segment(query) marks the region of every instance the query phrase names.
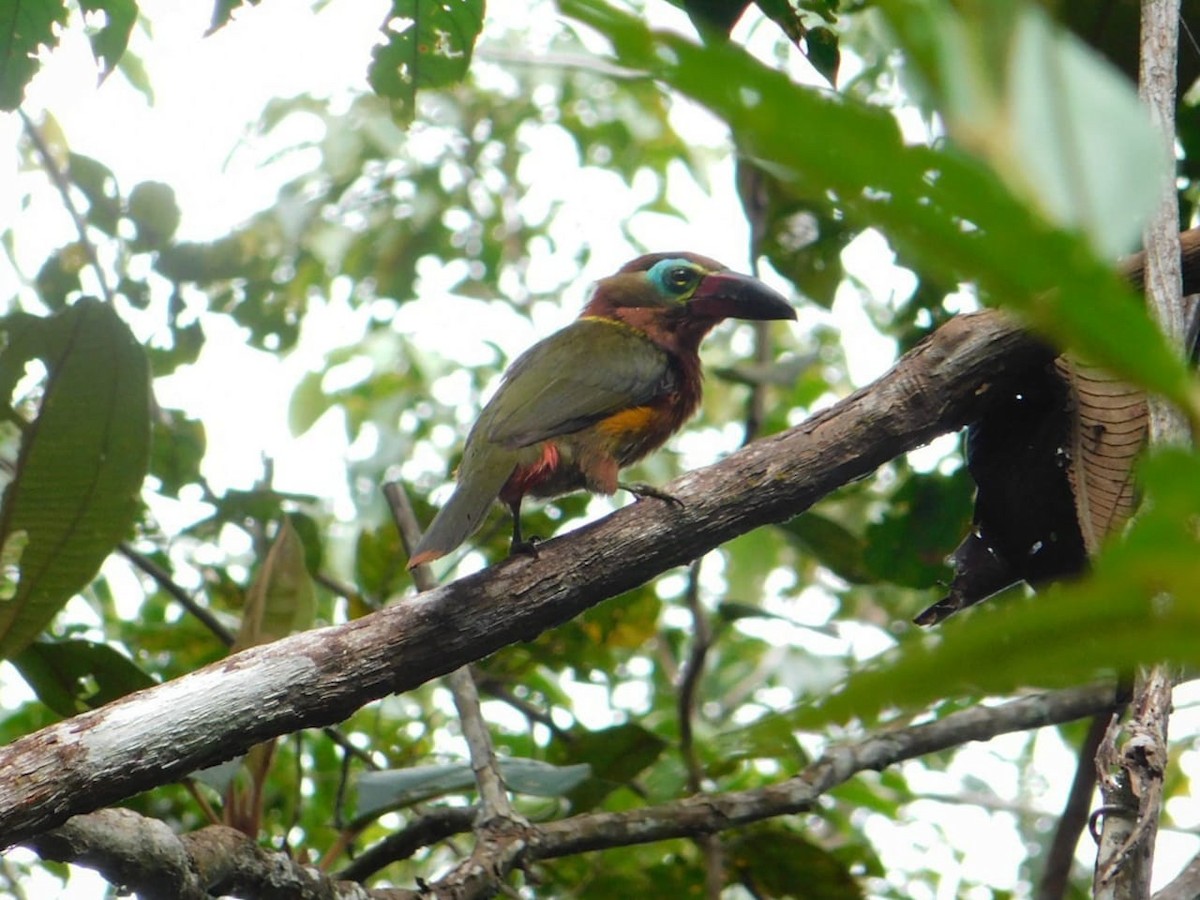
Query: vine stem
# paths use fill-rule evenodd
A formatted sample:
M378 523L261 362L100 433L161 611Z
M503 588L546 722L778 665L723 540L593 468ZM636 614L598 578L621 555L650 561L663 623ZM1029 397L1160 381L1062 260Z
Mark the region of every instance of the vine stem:
M480 811L477 821L482 824L494 821L520 821L510 802L482 711L476 682L469 666L463 666L449 673L447 678L468 746L472 767L480 797ZM382 489L408 553L420 541L421 529L407 493L399 483L390 482ZM434 590L438 585L428 566L422 565L413 569L413 579L419 591Z
M1162 804L1163 780L1169 758L1167 739L1172 691L1170 673L1164 664L1157 664L1137 674L1129 719L1122 727L1115 719L1097 752L1097 769L1104 811L1092 890L1096 900L1142 900L1148 898L1153 856ZM1160 185L1159 205L1144 230L1145 291L1150 311L1170 343L1183 355L1187 316L1183 305L1177 199L1172 168ZM1139 70L1139 94L1168 148L1173 147L1175 128L1176 78L1180 0L1142 0ZM1149 399L1150 448L1188 444L1189 428L1182 412L1153 395Z

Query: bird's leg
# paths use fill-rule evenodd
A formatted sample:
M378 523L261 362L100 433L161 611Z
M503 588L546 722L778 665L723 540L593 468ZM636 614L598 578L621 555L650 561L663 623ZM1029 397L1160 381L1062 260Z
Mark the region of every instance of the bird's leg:
M532 537L527 541L522 538L521 521L520 515L521 497L508 503L513 522L512 540L510 546L510 555L520 554L529 555L537 558L538 554L536 546L538 538Z
M640 499L649 497L667 502L682 509L685 504L678 498L660 489L644 483L627 483L619 482L617 486L631 493Z

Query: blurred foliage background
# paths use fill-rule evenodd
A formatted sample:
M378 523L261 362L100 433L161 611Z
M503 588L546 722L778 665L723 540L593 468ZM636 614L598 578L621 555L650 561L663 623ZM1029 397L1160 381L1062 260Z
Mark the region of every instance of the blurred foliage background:
M279 185L275 202L218 233L197 236L176 184L123 179L62 128L52 108L22 107L13 219L1 233L9 281L0 378L5 388L4 605L0 607L2 741L294 630L358 617L413 590L378 485L404 480L426 521L445 492L466 430L505 365L522 347L573 317L590 283L640 251L691 248L756 273L797 297L798 327L725 326L707 342L705 407L696 421L633 474L655 484L798 422L864 383L956 312L1004 302L1067 343L1188 404L1192 384L1105 262L1135 247L1146 196L1167 165L1132 93L1137 4L908 3L889 0L612 5L595 0L484 7L481 0L380 2L381 42L361 49L362 84L330 96L275 96L241 138ZM793 773L829 742L914 715L936 716L1027 687L1076 683L1158 655L1193 663L1195 539L1187 523L1200 506L1191 456L1162 462L1142 542L1115 549L1104 576L1041 605L1014 597L928 638L907 623L950 579L944 559L970 526L972 489L955 439L944 439L844 488L787 524L761 529L530 642L476 664L496 744L523 811L533 819L757 786ZM726 836L726 897L1031 897L1085 725L1075 724L965 747L851 781L814 812ZM447 689L433 684L362 709L333 732L298 733L241 760L129 802L181 831L222 819L335 870L432 805L470 802L470 772ZM162 9L92 1L24 9L0 98L13 111L37 67L24 52L86 33L99 67L153 104L154 74L139 62ZM231 474L196 384L220 396L261 390L238 366L244 347L278 363L292 436L334 447L278 477L270 457L252 477ZM540 864L538 897L699 896L706 879L701 850L684 839ZM1194 713L1180 694L1163 845L1181 860L1196 850L1196 816L1183 804L1200 772ZM1179 105L1181 226L1194 221L1200 114L1188 93ZM554 535L612 506L579 494L528 511L527 532ZM499 510L444 576L475 570L505 555L508 529ZM407 886L458 857L454 844L435 844L373 876ZM0 872L15 896L68 873L15 853ZM220 0L211 17L217 36L266 11ZM1175 605L1149 618L1145 601L1164 585L1178 587ZM816 703L873 659L833 708ZM1190 86L1200 55L1185 46L1179 77ZM1047 130L1046 117L1065 107L1084 111ZM1086 896L1086 847L1074 896ZM1141 578L1153 553L1158 581Z

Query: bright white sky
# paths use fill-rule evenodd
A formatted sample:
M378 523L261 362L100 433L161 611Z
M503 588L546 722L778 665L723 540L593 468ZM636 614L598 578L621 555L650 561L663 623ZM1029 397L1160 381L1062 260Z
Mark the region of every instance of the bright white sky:
M249 129L269 99L305 93L335 97L366 91L365 64L388 5L382 0L334 0L315 15L293 0L264 0L261 6L240 10L233 25L205 39L211 4L142 0L141 6L153 23L153 38L137 34L131 48L145 63L156 98L151 106L117 74L96 88L90 49L78 31L68 32L29 90L25 109L34 117L51 110L72 148L110 165L124 189L142 180L160 180L174 187L183 212L181 235L195 239L214 238L274 201L277 186L290 174L286 162L262 168L278 145L252 141ZM321 366L328 349L358 340L363 321L335 303L308 316L300 349L285 361L247 349L215 327L200 365L160 386L160 399L203 417L215 456L208 473L217 487L247 487L260 475L263 454L273 457L280 489L344 497L345 444L339 424L331 420L298 440L287 432L286 413L290 392L303 373ZM954 873L949 846L968 853L961 875L1012 888L1015 863L1023 855L1008 815L930 799L911 808L908 822L869 817L863 825L890 867L923 868L945 857L945 872ZM719 228L699 230L677 219L648 216L634 222L634 233L651 246L694 248L745 270L746 228L732 188L732 168L727 158L714 164L710 194L683 177L672 181L673 199L693 210L692 223L716 222ZM960 775L971 774L985 782L1002 802L1033 804L1051 814L1060 808L1069 778L1055 776L1042 785L1017 785L1002 758L1021 752L1027 737L1015 736L968 748L949 775L926 773L919 762L908 766L915 787L932 795L954 793ZM486 305L439 295L431 302L405 304L399 325L449 357L473 355L483 343L461 329L465 322L487 323ZM53 202L20 209L21 176L0 178L0 215L20 226L19 264L29 277L49 252L71 236ZM554 188L593 213L579 218L576 227L592 229L575 239L605 246L604 223L629 219L637 199L590 175L554 178ZM892 362L895 348L868 325L855 289L847 286L839 296L833 319L847 333L862 336L847 348L854 383L865 384ZM559 308L540 311L532 324L510 326L498 340L510 355L575 315L588 279L608 273L634 250L611 236L612 251ZM907 274L891 265L885 242L869 235L848 250L846 264L871 293L884 296L912 289ZM488 17L544 35L554 20L551 8L508 0L492 0ZM1168 879L1197 848L1197 840L1168 831L1161 836L1157 883ZM102 896L101 882L84 874L62 890L49 878L30 887L34 897ZM1045 772L1069 772L1074 760L1056 739L1044 734L1035 740L1035 754ZM680 106L677 121L694 143L723 147L704 114ZM19 119L0 117L0 171L15 173ZM6 261L0 260L0 297L11 296L17 285ZM1198 717L1194 709L1172 722L1177 734L1195 732ZM954 441L948 438L920 457L931 466ZM688 28L679 11L660 3L663 20ZM957 897L957 880L950 874L935 900ZM1200 815L1172 807L1183 827L1200 825ZM1200 754L1188 753L1182 761L1193 777L1200 777ZM825 314L803 308L801 328ZM162 518L188 513L167 507L155 511ZM548 167L553 167L553 148L544 148Z

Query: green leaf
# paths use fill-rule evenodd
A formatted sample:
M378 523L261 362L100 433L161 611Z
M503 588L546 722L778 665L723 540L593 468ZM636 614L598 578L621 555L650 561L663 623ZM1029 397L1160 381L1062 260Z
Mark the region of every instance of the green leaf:
M548 747L548 754L555 763L566 765L583 763L590 767L591 777L571 791L568 798L574 813L584 812L597 806L612 791L627 783L658 759L667 744L663 739L638 724L629 723L598 731L572 730L570 742L557 740Z
M40 359L48 373L36 419L25 427L13 477L0 502L0 545L7 549L25 541L18 563L19 579L11 598L0 602L0 658L11 656L32 641L73 594L84 588L116 545L130 533L140 509L139 492L148 467L151 399L148 367L143 349L120 318L107 305L86 297L61 313L45 319L19 313L0 321L7 343L0 355L0 397L8 398L29 360Z
M200 468L207 446L207 438L203 422L189 418L179 410L160 407L153 423L153 439L149 473L159 480L161 492L176 497L185 485L200 483Z
M37 273L35 284L39 296L48 308L57 311L65 309L68 298L81 290L80 272L88 263L87 253L82 244L73 243L53 252L45 261Z
M159 249L167 245L179 224L181 214L175 198L174 190L168 185L160 182L141 182L134 187L129 196L127 215L136 227L136 233L131 245L134 250L142 252Z
M866 564L864 541L834 520L819 513L809 511L778 526L791 538L837 576L852 584L872 583L876 577Z
M446 86L461 80L467 72L475 42L482 28L484 8L483 0L394 0L383 28L387 40L374 49L368 75L371 86L377 94L400 102L411 114L418 90Z
M68 156L68 167L67 174L71 182L83 192L88 202L86 221L110 236L116 236L120 210L120 199L115 176L109 167L88 156L71 152Z
M765 897L786 897L798 900L853 900L864 896L863 889L856 881L843 861L827 850L811 842L802 835L788 830L778 822L737 831L726 845L730 869L754 886L755 895Z
M103 24L89 34L93 54L102 67L102 77L107 77L112 71L121 59L127 46L132 29L138 17L138 7L135 0L79 0L81 9L86 13L99 13L103 15Z
M289 517L285 517L274 542L249 589L238 636L231 650L235 652L253 646L274 641L293 633L311 627L316 614L316 588L306 564L305 546Z
M964 468L952 476L919 473L910 475L894 493L882 518L867 527L864 560L874 581L886 581L907 587L928 588L950 579L951 572L946 560L969 527L972 509L973 485Z
M1045 13L1033 4L914 4L905 0L886 0L879 5L926 78L953 138L989 161L1012 189L1051 221L1086 232L1102 258L1127 252L1139 243L1141 224L1154 206L1170 166L1167 149L1138 98L1133 83L1066 29L1055 27Z
M407 806L446 794L475 788L476 782L469 761L442 765L419 766L405 769L363 772L355 781L356 799L354 814L357 819L371 818L384 811ZM587 777L590 770L586 765L557 766L528 758L508 758L498 760L499 769L506 786L514 792L535 796L552 797L564 795Z
M94 709L135 691L155 685L157 681L125 656L106 644L83 640L66 640L57 642L34 641L10 660L41 701L60 716L67 718L89 709Z
M810 63L832 84L836 84L841 59L838 34L833 29L822 27L808 29L805 36L806 56Z
M1200 392L1181 360L1173 354L1141 304L1108 266L1100 262L1084 238L1052 227L1038 213L1024 206L989 168L953 147L937 149L906 143L890 111L800 86L731 45L701 47L674 34L649 31L641 21L598 0L559 0L564 11L611 38L622 66L644 70L706 107L728 123L743 150L812 199L827 198L859 224L876 225L907 255L945 281L974 280L990 300L1019 310L1034 326L1067 342L1089 359L1166 396L1200 421Z
M397 530L391 523L379 529L363 529L359 533L355 548L355 582L366 595L377 600L384 599L396 591L400 583L408 581L408 574L405 565L406 556Z
M213 10L210 27L207 34L211 35L230 22L235 11L243 5L256 6L261 0L215 0Z
M0 7L0 110L15 111L22 101L25 89L38 69L37 53L41 47L54 48L59 43L54 25L64 26L68 17L64 0L34 0L30 3L19 0L6 0Z

